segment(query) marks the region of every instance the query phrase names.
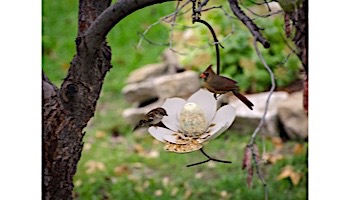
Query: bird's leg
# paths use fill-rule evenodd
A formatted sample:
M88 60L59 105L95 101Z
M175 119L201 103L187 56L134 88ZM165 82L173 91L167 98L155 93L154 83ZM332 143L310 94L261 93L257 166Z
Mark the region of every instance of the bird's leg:
M217 98L221 96L223 94L219 94L218 97L216 93L214 93L214 97L217 101Z

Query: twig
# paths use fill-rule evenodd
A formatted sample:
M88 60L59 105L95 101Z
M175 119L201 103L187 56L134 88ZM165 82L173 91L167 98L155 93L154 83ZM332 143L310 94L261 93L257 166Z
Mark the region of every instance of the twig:
M207 4L209 0L205 0L199 5L198 6L198 7L195 11L199 13L202 12L202 7L206 5Z
M271 9L267 1L265 0L263 1L265 2L258 4L251 1L249 1L255 4L260 5L266 4L267 8L268 8L268 12L271 12ZM242 6L247 9L248 8L241 3Z
M169 45L170 50L171 49L173 49L173 41L172 43L173 39L173 36L174 28L176 20L177 15L176 13L172 19L171 24L170 38ZM179 11L180 0L179 2L178 0L176 7L176 11Z
M256 24L241 10L238 4L237 0L229 0L229 2L231 9L236 16L244 23L253 35L264 47L264 48L268 48L270 47L270 43L265 39L259 31L262 29L258 28Z
M154 42L149 39L143 34L139 32L136 33L139 35L140 35L140 37L148 42L148 43L161 46L167 46L171 43L160 43ZM135 47L138 49L139 47L140 46Z
M187 44L185 44L185 47L187 47L199 49L205 49L209 47L211 45L216 44L215 42L213 43L209 43L206 45L198 46ZM222 39L221 42L223 42L229 38L234 32L234 27L233 25L231 32ZM190 28L192 28L191 26ZM220 44L219 42L218 44Z
M254 20L255 20L259 18L266 18L276 14L282 13L283 11L284 10L279 10L272 13L264 14L265 15L258 14L253 11L247 7L246 6L242 6L245 7L243 8L247 10L252 14L258 17L254 18L251 19ZM270 10L269 12L271 12Z
M264 1L264 2L267 6L270 13L271 11L271 9L267 1L265 0Z
M266 4L270 10L268 3L272 1L268 1L264 0L264 2L260 3L252 1L253 0L247 0L250 2L257 5L262 5Z
M209 159L204 161L203 161L188 165L187 166L187 167L191 167L193 166L202 164L210 161L210 160L218 162L227 163L233 163L230 161L221 160L213 158L211 158L208 154L207 155L204 151L202 147L200 150L203 154L204 155Z
M298 50L296 50L292 47L291 46L285 37L282 35L282 37L289 49L296 55L297 55L300 60L302 60L302 55L298 52L296 51Z
M271 69L267 64L257 46L257 39L258 38L254 37L254 45L256 52L262 63L266 69L269 73L271 80L271 87L269 91L269 94L266 100L265 109L262 117L259 124L256 129L255 129L247 146L251 149L253 159L256 167L257 173L264 187L265 193L265 199L268 199L268 188L263 176L260 170L258 161L257 160L253 146L254 145L257 134L260 130L265 122L265 120L269 104L270 99L272 94L275 89L275 80L274 75Z
M174 21L177 15L183 7L184 8L190 1L191 3L191 0L187 0L183 5L172 13L163 17L156 22L155 22L148 26L142 34L142 37L141 37L137 46L137 49L140 48L142 41L145 37L144 36L152 27L167 19L172 16L174 16Z
M203 9L201 9L201 12L205 12L213 9L222 8L222 5L218 6L213 6L209 8Z

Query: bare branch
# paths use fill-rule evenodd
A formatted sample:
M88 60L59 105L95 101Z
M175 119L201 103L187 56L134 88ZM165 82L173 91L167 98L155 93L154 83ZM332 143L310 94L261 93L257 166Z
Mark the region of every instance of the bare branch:
M247 7L246 6L242 6L245 7L243 8L247 10L252 14L258 17L254 18L251 19L254 20L255 20L259 18L266 18L274 15L277 14L284 12L283 10L278 10L274 12L265 14L258 14L253 11Z
M269 1L263 0L263 2L261 3L255 2L251 0L247 0L250 2L257 5L261 5L266 4L268 6L269 6L268 3L273 1Z
M231 9L236 16L244 23L253 35L264 47L264 48L268 48L270 47L270 43L265 39L259 31L260 31L260 27L259 29L256 24L241 10L238 4L237 0L228 0L230 5Z
M264 179L259 166L259 162L257 156L257 151L258 150L254 149L255 141L257 134L260 130L265 122L265 120L269 104L270 99L272 94L275 89L275 78L273 73L271 69L267 64L257 46L257 39L258 38L254 37L254 46L257 54L262 63L266 69L269 73L271 80L271 87L269 91L269 94L266 100L266 103L264 112L259 124L256 129L255 129L247 146L251 149L252 155L259 178L261 181L264 187L265 193L265 199L268 199L268 188L266 183Z
M166 2L175 0L135 0L131 1L127 0L120 0L110 6L99 15L84 34L86 42L85 45L87 45L92 52L94 49L99 47L103 42L106 36L111 29L119 22L124 18L135 11L148 6L152 5Z
M185 47L189 47L195 49L205 49L209 47L210 45L221 44L218 42L215 42L211 43L206 44L208 45L197 46L186 44L185 43ZM234 32L234 26L232 26L232 29L229 34L224 37L221 41L222 42L223 42L229 38Z
M169 48L173 50L172 40L173 36L173 31L175 24L176 18L181 9L185 7L187 4L191 2L191 0L187 0L181 7L179 7L179 3L180 1L177 3L175 12L172 13L163 17L156 22L155 22L148 26L145 30L141 35L141 37L137 46L137 48L140 48L143 39L146 38L145 36L150 29L154 26L162 22L162 21L166 21L168 18L172 17L171 22L170 20L171 26L171 32L170 41L168 45L169 45ZM147 40L150 43L154 44L154 43ZM190 10L188 10L183 13L186 13Z
M138 32L137 31L138 36L139 34L141 38L137 46L136 45L136 49L139 49L141 44L141 42L143 39L149 43L150 44L161 46L168 46L171 44L169 43L160 43L154 42L149 39L145 36L145 34Z
M177 3L176 8L176 12L177 12L172 19L171 24L170 39L170 46L169 44L170 49L173 49L173 41L174 33L174 29L176 22L177 13L186 5L191 1L189 0L185 3L183 4L185 5L181 5L183 6L179 8L180 2L180 1ZM189 8L188 12L190 10Z

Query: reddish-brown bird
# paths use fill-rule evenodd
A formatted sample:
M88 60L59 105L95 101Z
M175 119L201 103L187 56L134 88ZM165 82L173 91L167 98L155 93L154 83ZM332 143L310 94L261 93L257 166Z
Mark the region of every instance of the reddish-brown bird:
M212 65L208 65L210 66L200 75L200 78L204 78L205 83L204 86L211 92L217 94L223 94L231 91L234 95L244 103L249 109L253 110L253 103L249 101L246 97L239 93L239 88L236 81L219 75L215 74L211 67L212 67Z

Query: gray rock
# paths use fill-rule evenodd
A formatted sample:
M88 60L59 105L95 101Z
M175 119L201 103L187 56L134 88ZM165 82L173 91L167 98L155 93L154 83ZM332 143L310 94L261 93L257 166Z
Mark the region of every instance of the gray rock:
M231 93L229 95L229 104L235 106L237 113L236 118L231 127L231 128L239 133L244 134L252 134L258 125L264 113L267 98L269 93L265 92L266 93L261 93L248 95L244 95L254 104L253 111L251 110ZM271 97L269 102L269 106L267 112L264 125L260 130L259 133L268 136L279 136L280 132L278 125L278 118L277 113L278 107L278 103L284 101L288 98L288 92L274 92Z
M133 125L136 125L142 118L145 115L151 110L158 107L162 106L162 105L164 102L164 100L158 100L158 101L148 105L144 107L139 107L141 108L136 107L125 109L122 114L123 118L125 119L126 123Z
M138 103L149 100L154 98L163 99L174 97L181 97L185 98L191 95L195 92L200 88L200 81L197 73L193 71L185 71L185 72L168 75L163 76L146 81L136 83L132 83L125 86L122 90L122 92L126 100L131 103Z
M279 119L281 123L281 124L289 138L295 140L305 140L308 136L308 117L304 110L303 105L303 92L301 91L299 92L292 93L288 99L284 101L279 103L278 114Z
M181 67L178 60L177 54L170 50L171 49L167 49L163 52L162 56L163 62L159 63L149 64L135 70L131 72L126 82L127 84L132 83L134 83L148 80L153 78L158 77L163 75L174 74L176 73L178 69L181 69Z
M173 74L176 73L177 70L182 68L179 62L178 54L177 54L169 49L167 49L163 52L162 57L165 63L168 63L169 66L168 71L169 74Z
M159 98L164 99L172 97L179 97L186 98L188 97L200 89L200 82L199 77L197 73L193 71L186 71L184 72L171 75L168 75L156 78L153 81L154 86Z
M157 98L158 97L158 93L156 91L154 87L154 84L152 80L148 80L150 81L145 81L137 83L132 83L125 86L122 90L122 92L127 102L128 101L130 103L139 102L139 103L153 98Z
M162 75L167 73L169 65L170 64L164 63L149 64L135 70L131 72L126 81L127 84L140 82L143 81L156 77L158 77Z

